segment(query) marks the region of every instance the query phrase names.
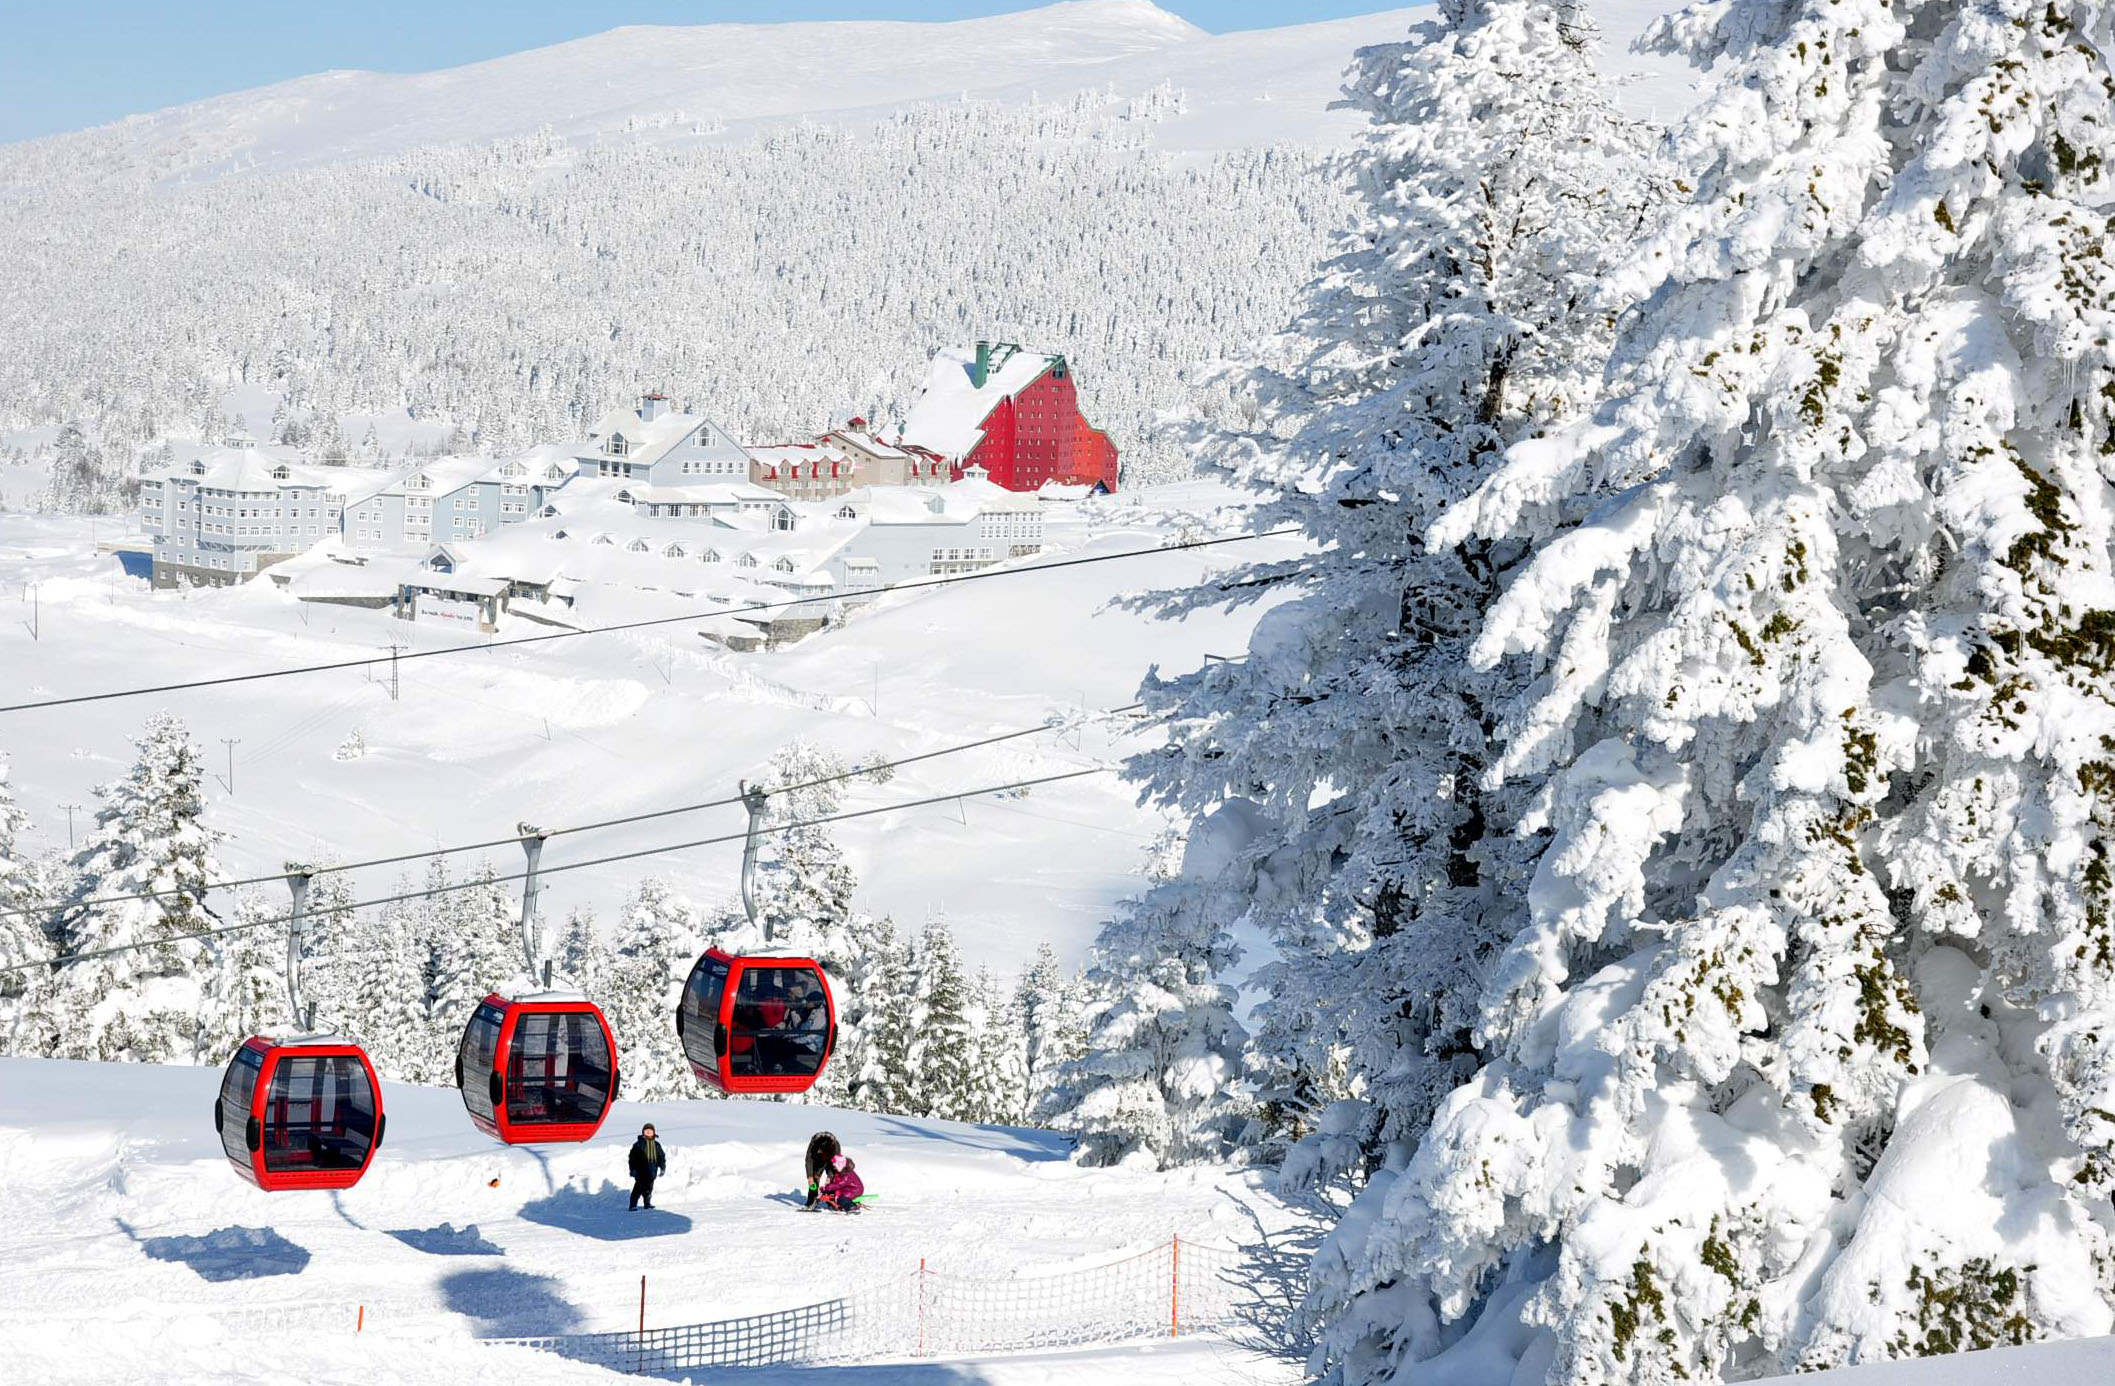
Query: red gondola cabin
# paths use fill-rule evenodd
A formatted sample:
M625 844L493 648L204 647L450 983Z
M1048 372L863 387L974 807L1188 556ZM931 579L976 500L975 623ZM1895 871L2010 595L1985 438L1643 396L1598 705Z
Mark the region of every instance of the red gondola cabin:
M809 958L736 956L714 948L701 957L689 975L677 1013L677 1027L689 1064L701 1081L729 1095L796 1093L810 1089L826 1066L836 1039L834 1000L821 965Z
M617 1047L599 1008L575 994L545 994L513 1000L491 993L479 1005L466 1026L458 1051L457 1081L466 1109L479 1129L508 1145L586 1141L596 1134L618 1092Z
M266 1191L346 1189L360 1181L381 1143L386 1125L378 1079L361 1048L326 1037L281 1042L254 1035L239 1048L226 1070L213 1117L230 1163L249 1181Z

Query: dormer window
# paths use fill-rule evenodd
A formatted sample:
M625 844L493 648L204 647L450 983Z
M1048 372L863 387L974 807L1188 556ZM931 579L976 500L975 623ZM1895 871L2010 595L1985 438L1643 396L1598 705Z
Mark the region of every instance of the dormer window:
M553 531L548 537L553 540L564 540L569 537L567 531L561 528Z
M612 542L611 537L605 533L594 535L591 543L595 545L610 545Z
M510 462L501 468L500 475L505 478L511 479L521 477L526 470L518 463Z
M645 553L650 551L650 546L642 539L636 539L627 546L628 551L636 553Z
M405 485L407 490L425 491L430 489L432 484L430 477L423 474L415 474L407 479Z
M628 455L629 445L621 433L614 433L610 438L606 446L608 454L615 457L623 457Z
M756 557L752 554L744 553L737 561L737 565L747 568L755 568L759 566Z
M836 513L837 518L848 520L854 520L858 519L858 513L854 507L847 505L840 508Z
M675 559L681 559L687 557L687 552L681 543L672 543L663 550L663 556Z
M706 563L715 564L722 561L722 557L716 549L707 548L700 556L702 562Z
M200 460L194 460L190 465L190 469L193 474L201 476L205 474L207 470L207 465L202 459Z
M790 556L778 558L771 566L774 570L787 574L793 574L796 570L796 565Z
M285 481L291 478L290 470L284 463L272 468L271 475L275 480Z

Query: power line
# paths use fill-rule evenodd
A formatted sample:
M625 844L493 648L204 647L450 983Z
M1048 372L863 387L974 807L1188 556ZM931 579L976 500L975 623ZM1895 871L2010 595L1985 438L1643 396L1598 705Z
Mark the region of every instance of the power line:
M779 831L820 826L1107 773L1108 766L1094 766L1076 770L785 823L772 830ZM37 968L74 964L138 950L214 938L253 929L292 923L290 913L210 929L0 967L0 977ZM311 916L349 912L527 879L528 871L480 877L311 911ZM747 830L539 868L539 877L746 840Z
M838 593L791 598L673 616L645 619L583 629L564 630L474 644L418 650L392 648L388 657L393 669L398 662L538 644L560 640L768 611L832 600L844 600L1082 566L1179 551L1193 550L1299 533L1297 525L1272 530L1210 539L1177 542L1153 548L1083 556L1015 568L993 567L969 573L936 576ZM381 661L377 656L204 679L77 695L0 706L0 715L366 667Z
M1047 722L909 756L766 789L767 796L781 795L860 778L1025 737L1065 729L1066 722ZM209 892L283 881L288 873L281 873L206 882L192 887L54 901L0 910L0 919L76 910L105 905L203 896ZM517 835L476 842L444 846L351 862L315 866L310 873L313 878L520 844L527 835ZM541 834L546 839L617 827L742 803L740 794L558 828ZM1091 714L1098 718L1118 715L1142 708L1137 702Z

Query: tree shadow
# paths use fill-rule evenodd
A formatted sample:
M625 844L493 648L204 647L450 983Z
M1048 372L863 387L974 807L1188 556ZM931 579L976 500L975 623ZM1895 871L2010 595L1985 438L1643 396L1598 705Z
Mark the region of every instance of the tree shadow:
M568 1333L580 1328L582 1314L558 1293L556 1279L506 1268L464 1269L447 1275L439 1282L444 1301L451 1311L473 1320L481 1337L516 1337Z
M1285 1199L1286 1205L1301 1209L1312 1216L1275 1234L1269 1232L1253 1204L1237 1197L1235 1201L1252 1222L1256 1239L1239 1247L1245 1256L1240 1268L1221 1273L1235 1292L1232 1308L1237 1325L1223 1334L1231 1342L1259 1353L1304 1361L1313 1346L1312 1335L1300 1311L1307 1292L1313 1258L1332 1229L1331 1211L1317 1200Z
M1076 1140L1070 1133L996 1125L975 1125L929 1121L914 1121L888 1116L879 1116L876 1124L886 1131L927 1140L939 1140L969 1148L1007 1155L1025 1162L1049 1162L1069 1159Z
M504 1250L484 1237L475 1224L459 1228L445 1222L435 1227L419 1229L391 1229L386 1234L420 1251L433 1255L453 1256L476 1255L505 1255Z
M548 1197L523 1205L518 1216L527 1221L607 1242L682 1235L691 1231L692 1219L682 1214L656 1209L627 1210L626 1192L606 1180L596 1193L574 1186L562 1187Z
M130 1226L119 1220L117 1227L151 1259L183 1263L206 1281L219 1282L303 1273L311 1258L311 1252L270 1229L229 1226L198 1236L169 1236L140 1238Z

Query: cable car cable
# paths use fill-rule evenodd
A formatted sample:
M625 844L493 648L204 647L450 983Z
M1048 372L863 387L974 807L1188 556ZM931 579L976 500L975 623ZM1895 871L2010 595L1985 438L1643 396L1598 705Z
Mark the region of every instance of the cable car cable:
M785 823L774 828L774 832L825 825L1106 773L1112 767L1094 766L1060 773ZM253 929L291 923L293 916L288 914L51 958L0 966L0 977L37 968L65 966L133 951L208 939ZM746 840L745 831L637 850L539 868L539 877ZM336 914L527 879L527 871L478 878L354 902L329 910Z
M1273 530L1201 540L1182 541L1153 548L1081 556L1015 568L996 566L968 573L934 576L820 596L805 596L686 614L424 650L393 649L389 654L273 670L0 705L0 715L318 673L371 667L387 659L390 663L537 644L592 635L614 633L813 604L908 591L1258 540L1304 532L1296 525Z
M1086 721L1140 710L1144 704L1136 702L1095 712L1073 724L1051 721L901 758L766 789L767 796L786 794L861 777L1037 734L1063 730ZM194 887L54 901L0 910L0 919L79 910L102 905L204 896L207 892L284 881L285 871L260 876L205 882ZM311 877L348 873L371 868L520 844L524 837L519 834L508 837L440 847L345 863L313 866ZM598 830L743 803L740 794L553 829L543 834L546 839Z

